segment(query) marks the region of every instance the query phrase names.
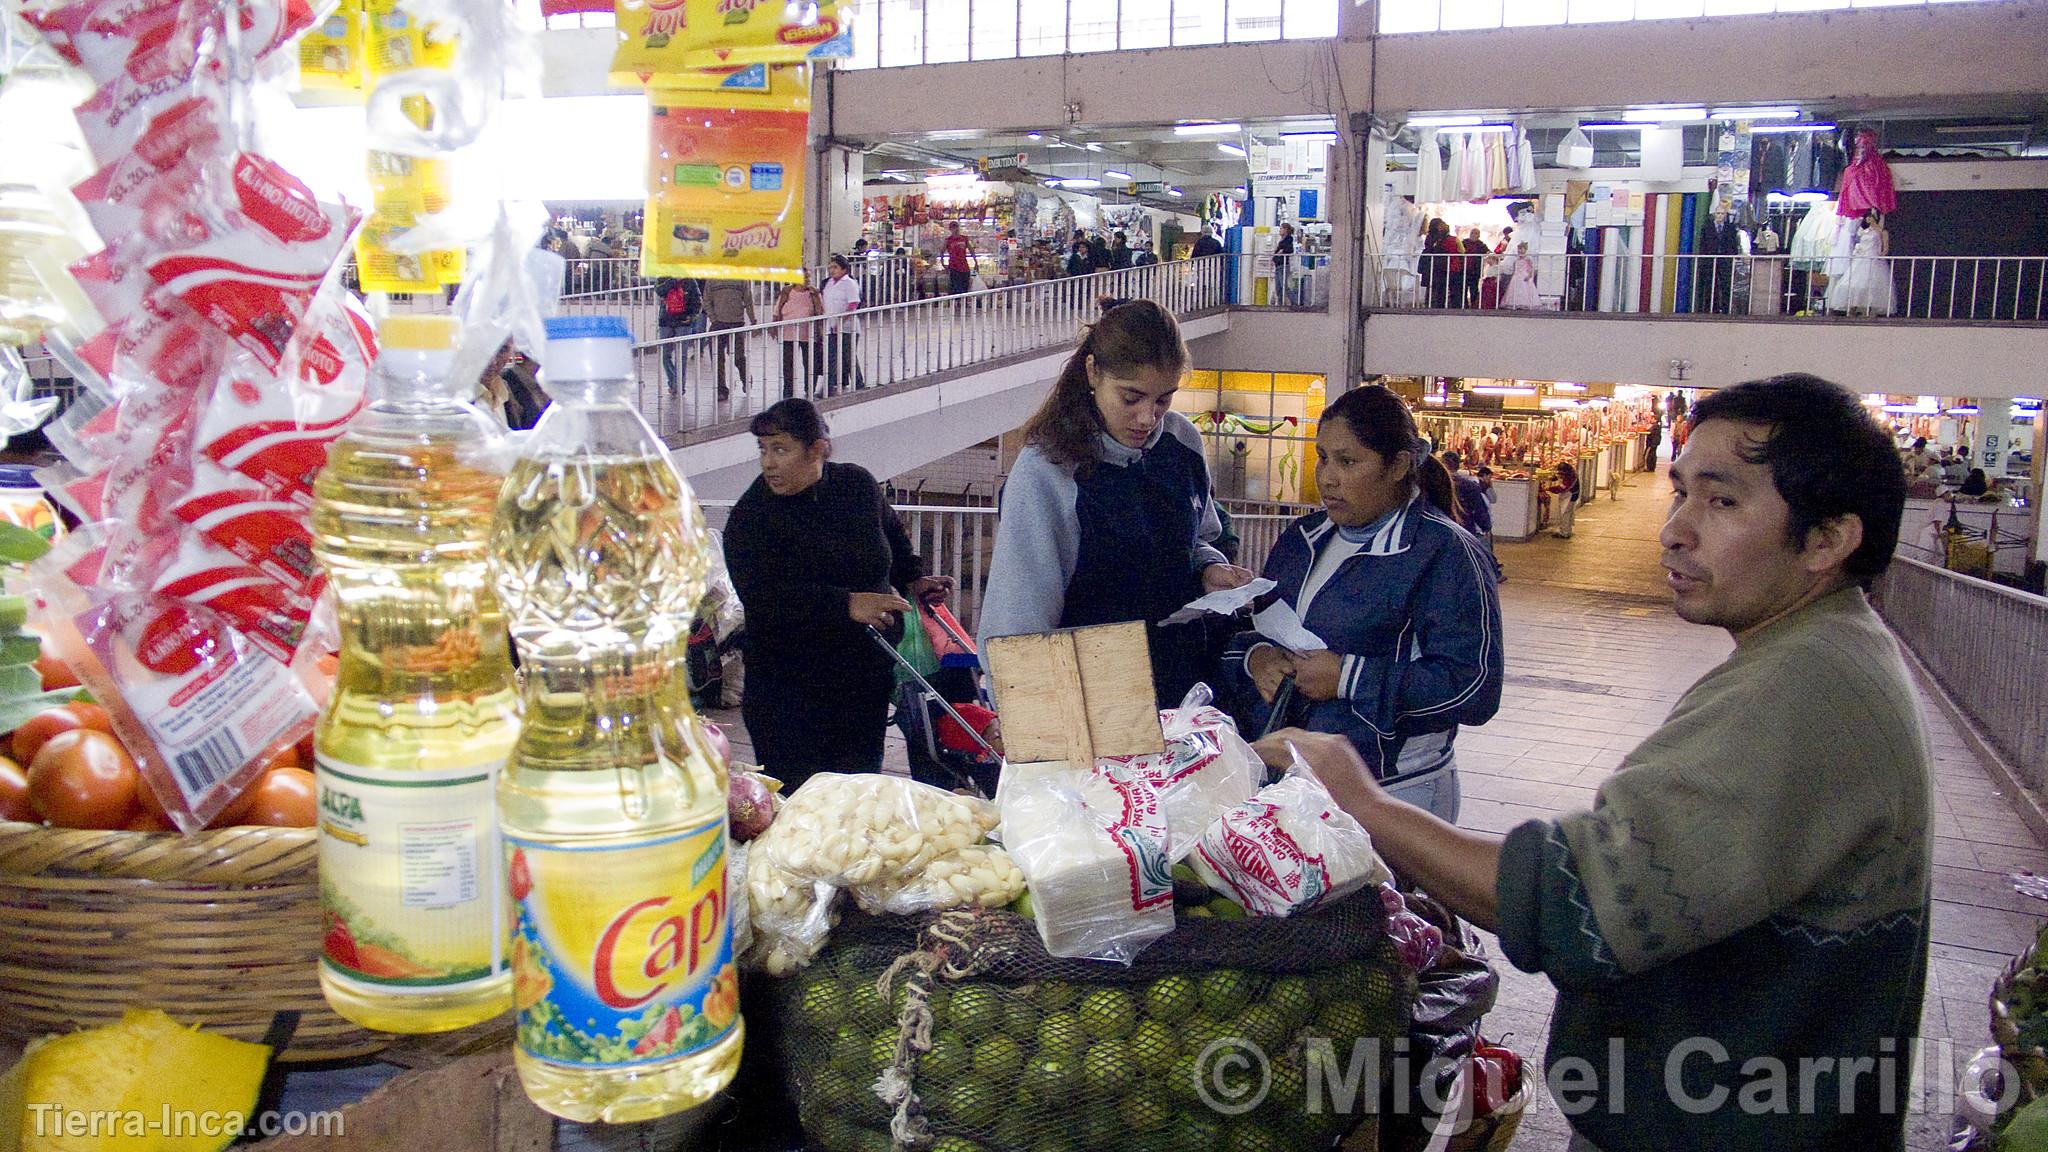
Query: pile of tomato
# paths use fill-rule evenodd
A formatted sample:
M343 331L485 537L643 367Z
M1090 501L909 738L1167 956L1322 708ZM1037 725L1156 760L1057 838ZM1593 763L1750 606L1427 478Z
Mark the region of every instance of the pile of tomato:
M175 829L155 791L139 774L136 762L114 733L107 711L95 703L73 702L41 711L3 740L9 755L0 755L0 821L45 822L62 828L168 832ZM210 827L245 825L311 827L315 822L315 786L306 741L273 757L260 776L211 822Z

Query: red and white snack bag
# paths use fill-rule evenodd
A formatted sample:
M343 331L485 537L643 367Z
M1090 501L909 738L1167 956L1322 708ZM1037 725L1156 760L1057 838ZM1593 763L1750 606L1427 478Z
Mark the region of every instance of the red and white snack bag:
M168 530L174 523L170 509L193 488L191 435L196 416L195 395L189 391L156 388L139 390L122 401L118 423L124 446L109 468L102 500L107 517L152 535Z
M313 478L325 465L328 447L362 405L375 344L370 322L344 293L317 298L307 319L312 340L302 342L295 377L274 378L245 354L238 354L216 386L199 423L197 455L256 482L275 496L310 508Z
M223 144L217 105L199 96L179 101L155 117L132 148L112 156L95 174L71 188L101 237L107 239L137 235L176 236L204 170Z
M181 63L188 72L198 63L202 49L221 42L229 11L239 15L238 41L242 54L254 60L265 57L311 26L317 14L306 0L148 0L74 0L24 14L64 58L103 84L141 55L161 54Z
M104 502L105 472L88 472L67 461L35 470L35 478L46 493L82 524L91 524L104 518Z
M302 183L269 160L245 153L235 157L232 179L238 208L207 222L190 240L148 259L149 276L226 334L273 372L280 370L305 313L358 218L351 209L319 203Z
M192 604L207 607L220 614L246 638L280 662L289 664L304 638L313 609L312 601L293 595L284 586L211 543L188 528L177 535L177 548L158 566L150 585L154 592Z
M1337 807L1326 788L1310 774L1289 775L1218 818L1205 833L1187 861L1213 890L1228 896L1254 915L1283 916L1343 897L1363 887L1375 886L1391 877L1373 847L1370 836L1355 819Z
M1227 715L1213 706L1188 704L1160 712L1166 751L1148 756L1105 758L1101 765L1122 765L1145 776L1157 790L1169 825L1173 860L1177 862L1193 850L1201 835L1219 815L1253 796L1263 776L1263 765Z
M1007 778L999 800L1002 843L1030 884L1039 934L1047 950L1055 956L1130 962L1146 945L1174 928L1168 820L1148 776L1125 765L1106 763L1091 769L1074 769L1062 764L1010 765L1004 775L1019 772L1014 786Z
M255 779L274 755L312 731L318 712L298 679L247 640L215 612L151 592L81 586L73 577L85 562L69 545L77 539L82 550L91 546L83 533L69 538L31 568L47 605L36 622L44 637L109 714L117 735L136 760L142 777L181 831L197 833Z
M316 600L325 584L325 574L313 555L311 535L303 506L278 496L238 474L228 472L204 459L195 464L195 480L190 494L175 506L173 513L219 547L283 585L291 594L309 601Z

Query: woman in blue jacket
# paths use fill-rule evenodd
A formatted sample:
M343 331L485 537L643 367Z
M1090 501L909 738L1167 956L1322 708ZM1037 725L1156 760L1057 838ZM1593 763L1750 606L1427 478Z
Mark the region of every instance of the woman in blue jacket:
M1325 509L1293 523L1272 550L1263 573L1327 650L1291 651L1256 633L1240 634L1224 661L1225 674L1252 732L1290 725L1347 736L1391 794L1454 822L1460 805L1452 742L1459 726L1484 724L1498 709L1503 676L1501 620L1493 566L1482 544L1457 523L1451 477L1426 450L1407 406L1384 386L1349 391L1324 410L1317 435L1318 472Z
M1241 586L1252 578L1213 546L1221 531L1200 436L1190 421L1169 407L1188 369L1188 354L1173 316L1154 301L1109 301L1057 379L1051 395L1023 429L1025 444L1000 494L1001 514L980 620L981 639L1136 620L1146 623L1157 697L1162 706L1177 706L1194 682L1213 682L1215 648L1201 623L1160 628L1155 624L1205 592Z

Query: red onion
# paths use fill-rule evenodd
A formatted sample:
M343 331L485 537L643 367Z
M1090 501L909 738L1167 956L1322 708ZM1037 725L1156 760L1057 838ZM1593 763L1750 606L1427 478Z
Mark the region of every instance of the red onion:
M761 777L753 773L733 773L730 778L728 808L731 837L736 842L750 841L766 830L774 818L777 802L774 794Z

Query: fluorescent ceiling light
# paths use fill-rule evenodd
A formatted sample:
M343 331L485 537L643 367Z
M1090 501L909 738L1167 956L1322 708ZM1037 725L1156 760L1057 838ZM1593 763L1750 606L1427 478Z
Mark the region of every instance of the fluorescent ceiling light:
M1059 183L1061 187L1088 188L1099 188L1102 182L1098 179L1082 177L1080 178L1064 178Z
M1090 141L1085 146L1086 150L1094 152L1098 152L1102 151L1102 147L1099 143Z
M1042 133L1036 132L1027 133L1027 139L1035 141L1043 139Z
M1815 124L1781 124L1757 125L1750 130L1754 134L1777 134L1814 133L1836 130L1836 125L1832 123L1819 123Z
M1337 133L1333 131L1301 131L1287 132L1283 131L1279 135L1284 139L1320 139L1334 142L1337 138Z
M1792 194L1791 198L1794 202L1815 203L1825 202L1830 199L1830 193L1815 191L1804 191Z
M1570 382L1557 382L1552 385L1553 391L1568 392L1586 392L1586 385Z
M1945 414L1953 416L1960 415L1975 415L1979 414L1979 408L1975 405L1969 405L1947 408Z
M949 170L929 173L926 177L926 183L935 186L964 186L978 182L978 176L972 171Z
M1571 409L1581 407L1581 401L1574 399L1562 397L1544 397L1539 402L1541 408L1548 409Z
M1488 385L1472 387L1466 390L1473 393L1487 395L1516 396L1535 396L1538 390L1531 386L1504 386Z
M1241 146L1229 143L1218 143L1218 148L1225 153L1238 157L1243 157L1247 156L1247 150Z
M1793 106L1767 106L1765 107L1745 107L1715 108L1710 113L1710 118L1720 120L1780 120L1797 118L1801 110Z
M1585 131L1641 131L1644 125L1632 123L1598 122L1580 123L1579 128Z
M1191 136L1233 134L1243 131L1239 123L1185 123L1174 126L1174 134L1178 136Z
M1180 198L1184 195L1183 190L1177 187L1169 187L1165 189L1166 195L1176 198Z
M1407 122L1408 127L1461 127L1481 124L1482 117L1474 115L1447 115L1445 116L1422 116L1410 118Z
M1634 123L1659 123L1703 120L1707 118L1706 108L1697 106L1680 107L1644 108L1628 109L1623 114L1623 120Z
M1112 179L1130 181L1134 179L1130 173L1119 170L1112 169L1103 171L1103 177L1107 179Z
M1901 414L1933 414L1938 410L1930 406L1925 406L1917 403L1896 403L1883 405L1883 411Z

